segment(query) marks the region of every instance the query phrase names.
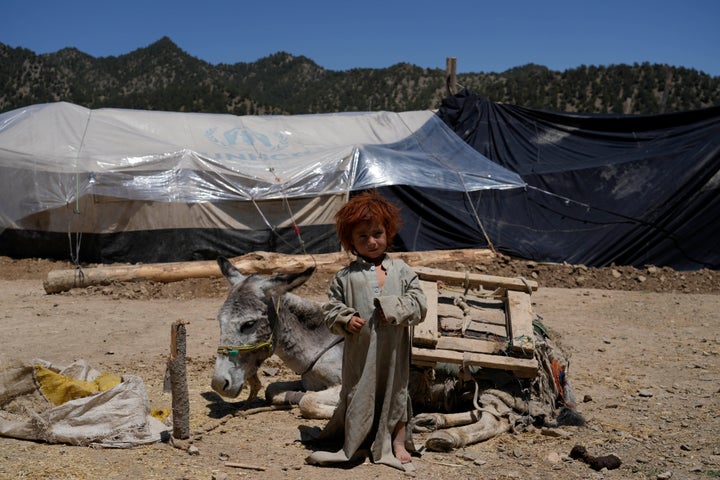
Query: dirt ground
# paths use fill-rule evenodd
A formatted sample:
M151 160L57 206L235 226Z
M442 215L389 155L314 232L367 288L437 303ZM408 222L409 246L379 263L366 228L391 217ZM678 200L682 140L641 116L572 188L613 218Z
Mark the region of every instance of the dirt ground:
M416 478L549 479L720 479L720 271L679 272L650 266L642 269L615 267L599 269L497 258L481 265L428 265L447 269L535 279L541 287L533 295L533 306L570 358L569 376L587 426L560 428L561 436L546 435L542 430L506 434L452 453L425 452L414 460ZM210 387L218 332L215 315L228 289L223 278L194 279L167 284L147 282L96 286L48 296L41 285L49 270L70 268L70 264L34 259L15 260L0 256L0 358L43 359L63 366L82 358L102 372L139 375L144 380L153 408L171 408L171 396L162 389L172 322L183 319L188 323L188 377L191 406L192 454L163 442L129 449L101 449L39 443L0 437L0 479L246 479L405 478L409 475L384 466L365 464L348 469L314 467L303 462L310 450L296 441L299 425L322 426L323 421L301 419L296 408L244 415L240 410L243 398L223 403ZM614 454L622 460L620 469L596 472L585 463L568 458L571 448L581 444L594 456ZM296 293L320 300L324 299L329 274L317 274ZM295 377L273 356L263 369L263 384ZM227 466L229 462L258 467L251 469ZM421 445L424 437L416 435L416 444Z

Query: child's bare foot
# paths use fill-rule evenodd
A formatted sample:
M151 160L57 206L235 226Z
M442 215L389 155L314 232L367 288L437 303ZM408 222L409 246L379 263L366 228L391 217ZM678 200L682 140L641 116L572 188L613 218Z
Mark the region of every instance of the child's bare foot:
M402 464L406 464L411 462L412 458L410 454L407 450L404 445L404 441L400 443L394 440L393 445L393 452L395 456Z
M405 422L400 422L395 426L392 445L394 456L403 464L411 463L411 456L405 447L406 427Z

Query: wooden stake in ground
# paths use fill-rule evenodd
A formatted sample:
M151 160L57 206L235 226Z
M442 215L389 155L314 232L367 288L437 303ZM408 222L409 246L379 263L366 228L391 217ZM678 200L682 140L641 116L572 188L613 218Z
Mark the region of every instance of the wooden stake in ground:
M176 439L187 439L190 437L189 417L190 412L189 403L189 394L186 375L186 351L187 348L185 324L190 323L184 320L177 320L171 327L171 340L170 355L167 363L172 395L173 437Z

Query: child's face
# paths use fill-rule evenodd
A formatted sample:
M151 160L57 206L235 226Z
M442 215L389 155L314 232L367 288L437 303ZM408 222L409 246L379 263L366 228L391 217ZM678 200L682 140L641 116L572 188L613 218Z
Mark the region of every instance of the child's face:
M387 248L387 241L385 229L382 224L375 221L368 221L358 224L352 231L352 244L358 254L363 257L371 261L378 259L384 254Z

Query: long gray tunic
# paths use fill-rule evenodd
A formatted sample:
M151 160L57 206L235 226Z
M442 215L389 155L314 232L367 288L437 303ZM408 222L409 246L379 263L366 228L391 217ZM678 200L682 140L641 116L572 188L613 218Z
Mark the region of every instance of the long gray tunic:
M392 433L398 422L407 422L411 414L408 386L411 342L408 326L423 322L427 311L427 302L417 276L404 261L386 256L382 262L387 274L382 290L379 286L374 266L360 258L336 274L328 291L329 301L322 306L326 323L332 332L345 336L345 342L342 366L342 384L338 406L322 433L321 438L344 439L343 448L336 452L315 452L308 457L308 463L324 464L351 461L369 442L372 461L402 469L406 468L394 457L392 450ZM347 331L346 325L355 312L368 321L358 334L354 335ZM411 452L414 448L409 429L405 445ZM378 314L380 307L385 316L384 322Z

